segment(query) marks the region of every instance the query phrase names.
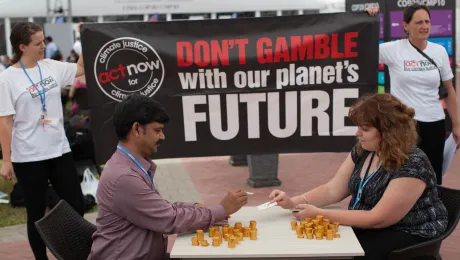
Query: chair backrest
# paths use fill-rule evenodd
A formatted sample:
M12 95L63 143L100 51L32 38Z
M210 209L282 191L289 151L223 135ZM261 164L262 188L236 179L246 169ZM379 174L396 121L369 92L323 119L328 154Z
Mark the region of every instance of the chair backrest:
M68 203L63 200L61 200L46 216L36 222L35 225L41 237L54 256L59 260L86 260L88 257L91 250L92 242L92 234L96 231L96 227L85 219L72 208Z
M460 190L457 190L441 186L438 186L438 190L439 196L443 203L446 207L448 211L448 216L449 218L447 230L443 237L443 239L449 236L455 229L459 221L460 217Z

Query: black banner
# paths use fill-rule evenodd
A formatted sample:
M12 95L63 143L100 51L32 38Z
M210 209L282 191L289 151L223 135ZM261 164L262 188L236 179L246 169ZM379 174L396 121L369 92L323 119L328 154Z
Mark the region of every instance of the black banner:
M329 14L222 20L88 24L82 25L82 40L90 106L92 107L91 122L98 162L105 162L115 150L117 141L111 119L115 104L131 93L139 93L154 98L164 105L171 117L171 121L165 127L166 140L154 158L167 158L251 154L305 152L336 152L349 151L355 141L355 128L347 117L349 106L361 95L368 92L375 92L377 79L379 24L378 18L364 14L338 13Z

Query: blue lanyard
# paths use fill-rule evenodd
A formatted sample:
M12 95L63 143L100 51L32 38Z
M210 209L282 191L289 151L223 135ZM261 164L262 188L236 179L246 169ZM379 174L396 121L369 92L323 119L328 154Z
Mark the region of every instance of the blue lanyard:
M371 157L369 164L366 170L365 175L361 178L358 189L358 193L357 195L353 206L352 209L355 209L361 198L363 190L366 185L371 178L373 177L380 167L380 166L366 179L367 176L370 168L372 164L374 158L375 152L374 152Z
M27 72L21 60L19 62L24 72L30 81L32 85L38 93L40 97L40 99L42 106L42 111L43 115L46 114L46 92L44 87L42 86L41 85L43 80L42 78L42 74L41 69L38 63L37 64L40 76L40 82L37 84L40 85L42 88L42 90L40 91L36 84L33 81Z
M117 148L123 152L126 155L131 158L132 161L140 168L142 172L146 175L153 187L155 192L156 192L156 187L150 175L149 174L135 158L125 149L122 146L118 145Z

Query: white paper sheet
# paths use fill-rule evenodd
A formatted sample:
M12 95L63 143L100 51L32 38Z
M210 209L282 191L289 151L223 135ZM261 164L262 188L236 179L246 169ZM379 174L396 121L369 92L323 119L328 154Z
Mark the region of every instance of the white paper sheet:
M452 132L446 141L444 149L443 169L442 174L445 175L451 164L455 155L456 149L457 144L456 144L452 134Z

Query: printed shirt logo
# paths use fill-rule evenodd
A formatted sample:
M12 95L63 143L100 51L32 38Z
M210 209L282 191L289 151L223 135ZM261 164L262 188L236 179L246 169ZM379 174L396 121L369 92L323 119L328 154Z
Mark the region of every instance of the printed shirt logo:
M404 60L404 71L426 71L435 70L437 69L430 61L426 60L419 61L411 60L413 61Z
M51 76L49 77L42 80L44 81L35 83L35 88L34 86L30 86L26 88L32 97L33 98L39 97L39 92L38 94L37 87L40 92L41 92L44 87L45 91L46 92L47 92L56 87L58 87L58 85L54 78Z
M162 84L164 77L164 68L162 60L154 49L147 43L135 38L123 37L112 40L106 43L99 51L95 61L94 68L96 82L100 88L107 96L116 101L121 101L129 95L135 93L150 97L158 91Z

